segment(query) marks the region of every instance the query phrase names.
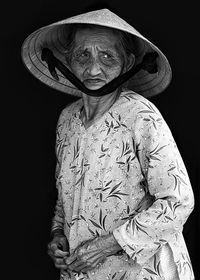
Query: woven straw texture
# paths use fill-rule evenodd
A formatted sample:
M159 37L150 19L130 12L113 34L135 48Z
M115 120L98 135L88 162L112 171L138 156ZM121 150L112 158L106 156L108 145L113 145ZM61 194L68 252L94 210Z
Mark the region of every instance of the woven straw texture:
M42 82L55 89L65 93L81 97L81 92L72 84L58 71L59 81L55 80L51 75L45 62L41 61L41 51L43 47L47 47L51 49L56 57L62 61L66 66L65 53L65 49L67 37L67 33L71 24L78 23L89 24L93 24L118 29L129 33L136 37L137 44L139 50L136 55L136 63L140 63L145 53L154 50L160 55L157 59L158 68L158 72L154 74L150 74L143 70L137 73L134 77L129 80L128 88L146 97L149 97L160 93L168 86L171 80L171 69L168 61L164 54L153 44L143 36L133 27L114 13L107 9L101 9L69 18L49 25L39 29L26 38L22 46L22 60L29 71Z

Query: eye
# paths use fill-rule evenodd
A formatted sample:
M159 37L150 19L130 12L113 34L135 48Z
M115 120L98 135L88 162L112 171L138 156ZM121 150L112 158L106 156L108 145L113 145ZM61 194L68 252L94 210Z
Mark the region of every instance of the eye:
M89 52L85 51L80 51L82 52L75 53L74 57L75 59L76 60L80 63L85 63L90 57L90 56Z
M102 52L101 57L106 60L109 60L113 59L112 55L111 55L107 53L103 53Z

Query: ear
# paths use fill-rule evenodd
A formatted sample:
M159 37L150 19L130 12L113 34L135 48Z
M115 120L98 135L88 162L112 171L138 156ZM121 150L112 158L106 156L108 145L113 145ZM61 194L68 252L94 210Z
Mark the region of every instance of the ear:
M127 59L126 71L130 70L133 66L135 63L135 56L132 52Z

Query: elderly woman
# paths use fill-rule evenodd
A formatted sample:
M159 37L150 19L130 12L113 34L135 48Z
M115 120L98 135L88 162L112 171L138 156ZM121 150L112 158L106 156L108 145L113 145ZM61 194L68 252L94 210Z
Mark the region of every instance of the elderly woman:
M159 93L165 89L170 82L171 70L168 61L161 51L126 22L108 10L104 9L73 17L38 30L29 36L24 43L22 55L25 63L30 71L43 82L59 90L82 97L62 110L57 127L57 143L56 147L58 162L56 172L58 195L52 226L52 239L48 246L50 255L54 261L56 267L60 269L62 279L125 280L190 280L194 279L192 268L182 233L183 226L193 208L193 194L187 172L171 133L166 123L157 108L145 98ZM153 59L142 62L146 53L155 54Z

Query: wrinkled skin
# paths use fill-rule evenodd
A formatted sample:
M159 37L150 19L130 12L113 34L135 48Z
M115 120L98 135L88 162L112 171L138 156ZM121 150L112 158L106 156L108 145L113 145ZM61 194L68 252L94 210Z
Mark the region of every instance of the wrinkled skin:
M69 246L66 237L60 234L57 236L55 236L48 246L48 252L53 260L56 267L60 269L63 274L73 272L80 272L85 273L99 266L105 261L108 256L114 255L119 253L122 249L115 239L112 233L104 236L100 236L91 240L81 243L69 256ZM155 198L148 193L147 193L138 205L133 213L132 218L138 213L149 208L153 203Z
M71 68L73 73L84 83L86 87L93 90L101 87L109 82L116 77L122 72L123 66L123 62L122 57L116 48L118 39L117 36L113 34L112 30L102 29L88 29L78 30L75 37L75 42L76 42L71 61Z
M119 37L110 29L96 27L91 29L87 28L81 29L76 32L75 39L75 45L72 53L70 66L71 70L84 84L88 89L95 90L100 88L124 72L126 72L134 64L135 58L133 54L125 58L124 51L121 45L119 45ZM97 97L89 96L83 93L82 95L84 106L82 120L86 128L87 128L97 119L109 109L119 96L119 91L117 90L105 96Z
M48 245L48 253L49 255L52 259L54 263L56 268L63 270L63 269L67 269L67 266L64 260L65 257L69 256L69 247L68 242L65 236L60 234L56 235L54 237Z
M68 269L77 272L81 272L85 273L86 272L94 269L101 265L106 259L109 256L114 255L123 249L120 246L117 242L112 234L108 234L110 235L102 236L98 237L92 240L87 241L77 247L75 251L71 254L71 256L65 258L66 265L67 263L68 265Z

